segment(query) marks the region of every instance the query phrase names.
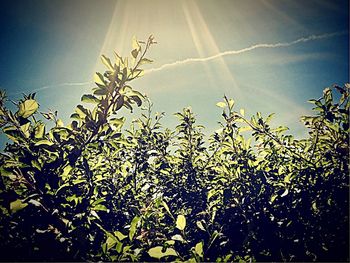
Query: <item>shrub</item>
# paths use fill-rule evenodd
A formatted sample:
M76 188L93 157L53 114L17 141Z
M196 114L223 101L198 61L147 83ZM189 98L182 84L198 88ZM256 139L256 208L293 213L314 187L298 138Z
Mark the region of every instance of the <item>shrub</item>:
M315 115L301 117L310 133L307 138L299 140L285 134L287 127L270 127L271 114L265 118L259 113L250 118L245 117L244 110L236 111L233 100L226 97L216 105L223 110L221 127L207 141L203 133L204 127L196 124L196 118L189 107L175 114L180 123L173 132L160 126L163 114L153 114L151 101L129 85L130 81L143 75L142 64L153 62L144 55L154 42L152 35L147 42L133 40L132 63L116 54L114 62L102 55L102 62L108 68L104 74L96 73L94 93L82 95L82 102L91 103L92 107L78 105L67 126L52 112L38 112L39 106L34 94L29 94L17 103L17 112L7 109L5 92L0 93L0 127L10 140L0 158L0 206L1 210L0 239L3 248L1 259L7 261L84 261L88 260L119 261L250 261L349 261L349 150L349 84L325 89L320 100L309 100L314 106ZM122 107L132 110L135 104L139 107L143 105L141 116L126 129L121 129L126 119L117 115ZM54 127L48 128L48 122L52 122ZM332 98L336 92L338 100Z

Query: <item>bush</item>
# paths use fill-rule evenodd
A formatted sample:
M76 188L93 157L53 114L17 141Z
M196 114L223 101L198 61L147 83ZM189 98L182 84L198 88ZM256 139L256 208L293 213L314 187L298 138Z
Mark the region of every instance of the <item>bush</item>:
M0 93L0 127L10 140L0 158L0 206L1 210L0 239L2 246L1 260L8 261L159 261L275 261L349 261L349 94L350 86L326 88L321 99L309 101L314 105L315 115L301 117L309 131L308 138L298 140L284 133L287 127L270 127L271 114L265 118L259 113L249 118L244 116L244 110L236 111L233 100L226 97L216 105L223 109L221 128L206 140L203 134L204 127L197 125L190 107L176 114L179 124L173 132L162 127L160 123L163 114L153 114L150 101L130 86L129 82L143 74L140 65L153 62L144 55L154 42L152 35L147 42L133 40L132 63L116 54L114 62L102 55L102 61L108 69L104 74L96 73L94 93L81 96L83 103L92 103L92 108L78 105L69 125L65 125L53 112L38 112L39 106L34 94L30 94L18 102L16 112L7 109L5 92ZM121 130L126 118L116 116L122 107L132 110L135 105L140 106L144 104L141 116L126 129ZM332 99L336 92L338 100Z

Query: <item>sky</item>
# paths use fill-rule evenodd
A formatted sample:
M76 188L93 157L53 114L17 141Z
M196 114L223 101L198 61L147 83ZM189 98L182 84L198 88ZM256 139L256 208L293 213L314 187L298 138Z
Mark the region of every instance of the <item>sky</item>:
M198 124L206 125L208 134L219 128L221 110L214 105L225 95L236 100L236 109L244 108L247 116L259 111L265 116L272 112L276 113L274 124L290 126L290 133L302 138L307 133L299 119L301 115L310 115L312 106L306 100L320 97L324 88L334 84L342 85L349 81L349 0L160 0L106 0L102 1L80 0L13 0L0 2L0 88L6 91L10 99L20 99L23 92L27 94L36 91L41 111L57 110L60 118L67 123L82 95L89 92L94 86L91 82L95 71L103 72L104 68L100 61L101 54L112 57L114 51L124 56L130 56L132 36L145 41L151 33L158 43L151 48L148 57L154 60L154 64L145 66L146 74L132 83L133 88L147 95L154 103L154 111L165 112L164 126L172 128L178 123L173 114L190 105L197 116ZM129 120L136 118L138 113L131 114L123 111ZM0 134L2 146L5 139Z

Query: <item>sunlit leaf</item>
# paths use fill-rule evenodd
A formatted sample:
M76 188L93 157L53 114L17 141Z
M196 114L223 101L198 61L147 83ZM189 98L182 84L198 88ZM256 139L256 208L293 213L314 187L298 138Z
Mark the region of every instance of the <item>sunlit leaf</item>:
M35 128L35 138L39 139L43 138L43 137L45 133L45 124L41 123L39 123Z
M239 130L239 132L251 131L252 129L252 127L250 126L243 126L245 127L240 127Z
M101 58L102 63L111 71L115 70L114 69L112 64L109 58L108 58L104 55L102 55Z
M64 124L62 120L61 119L57 119L56 123L56 127L64 127Z
M272 204L278 196L279 195L275 194L273 195L272 195L270 199L270 203Z
M243 117L245 114L245 110L244 109L240 109L240 113Z
M104 79L102 75L103 74L101 74L97 72L94 74L94 82L97 84L104 86L105 84Z
M114 234L119 240L120 241L125 240L123 239L127 238L127 236L123 234L119 231L115 231Z
M129 234L129 239L132 240L134 236L137 229L137 225L141 218L139 216L135 216L132 221L130 225Z
M173 217L173 216L168 206L165 201L162 201L162 204L163 206L171 217Z
M140 50L141 47L136 37L137 36L133 36L132 41L132 49Z
M44 139L45 140L41 140L35 143L35 146L46 145L50 146L54 144L54 143L48 140Z
M115 244L116 246L117 241L118 242L117 238L116 238L111 235L109 235L106 241L107 246L107 250L111 249Z
M177 234L173 236L172 235L171 239L177 241L184 242L185 241L181 235Z
M26 138L28 138L30 136L30 132L29 132L31 124L32 123L28 122L25 124L20 126L20 128Z
M92 103L96 104L100 102L100 100L94 96L90 94L84 94L81 99L82 102L91 103Z
M232 99L230 99L228 100L229 108L232 109L235 103L236 102Z
M284 192L282 193L281 197L283 197L287 195L288 195L289 191L287 188L286 188Z
M142 58L140 61L140 65L153 63L153 60L146 58Z
M113 118L109 120L110 124L114 126L114 128L119 130L123 125L125 121L125 117L121 117L123 118Z
M184 230L184 229L186 226L186 218L182 215L178 215L177 218L176 223L176 227L180 230Z
M27 206L29 205L26 203L24 203L20 200L18 199L10 203L10 209L12 213L16 213L18 211L23 209Z
M197 243L195 246L195 250L196 254L200 256L201 257L203 257L203 243L201 242Z
M216 106L220 107L221 108L225 108L226 107L226 103L224 102L219 102L215 104L217 105Z
M20 116L24 118L28 118L29 117L36 112L39 106L35 99L29 99L22 102L19 105L19 109L17 113L19 117Z
M196 223L197 227L203 231L206 231L201 221L197 221Z
M167 256L177 256L177 255L176 251L172 248L166 248L163 253L163 248L162 246L158 246L150 249L148 251L149 256L155 258L160 259Z

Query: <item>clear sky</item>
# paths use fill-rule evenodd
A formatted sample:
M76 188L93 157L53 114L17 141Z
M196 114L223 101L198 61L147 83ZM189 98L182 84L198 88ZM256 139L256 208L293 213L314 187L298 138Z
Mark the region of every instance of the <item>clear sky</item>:
M113 51L129 56L132 36L145 40L151 33L159 43L152 47L148 57L156 62L144 69L157 68L165 64L192 58L203 58L231 50L233 54L210 60L185 63L151 72L134 82L132 86L150 97L154 104L154 111L166 111L165 126L174 127L176 119L172 114L190 105L198 117L198 122L206 126L210 132L218 128L221 111L215 105L224 94L235 99L238 110L243 107L248 115L260 111L264 114L276 112L276 123L289 126L293 134L301 136L305 133L299 120L301 115L310 113L311 105L306 102L309 98L318 98L324 88L335 83L342 85L349 81L349 0L343 0L157 0L135 0L105 1L77 0L72 1L52 0L10 0L0 2L0 88L5 89L11 99L20 98L21 92L37 91L41 112L50 108L59 111L59 116L66 123L82 95L91 89L94 85L86 83L92 80L93 73L104 69L98 56L105 54L112 57ZM277 47L249 49L249 47L260 44L290 43L301 38L307 38L313 35L324 37ZM245 52L233 53L248 48Z

